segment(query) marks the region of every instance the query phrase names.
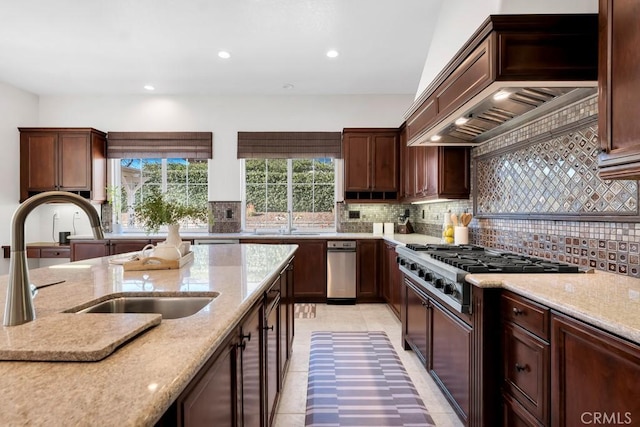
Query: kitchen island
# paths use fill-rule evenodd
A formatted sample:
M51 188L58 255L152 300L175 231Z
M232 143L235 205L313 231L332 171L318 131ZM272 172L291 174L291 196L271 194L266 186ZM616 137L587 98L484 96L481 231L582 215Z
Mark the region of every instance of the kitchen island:
M160 419L249 310L261 300L265 291L291 260L297 248L293 245L231 245L193 246L194 261L178 270L124 271L122 265L110 264L110 257L79 261L30 271L31 282L38 286L60 281L64 282L40 289L34 301L37 320L86 305L107 295L125 293L174 295L219 293L217 297L206 307L192 316L171 320L163 319L161 324L136 337L99 362L28 362L0 361L0 425L152 425ZM0 307L4 310L8 277L0 278ZM3 334L15 334L21 326L3 327ZM90 316L94 314L68 314L72 316ZM58 332L63 336L67 331L62 329Z

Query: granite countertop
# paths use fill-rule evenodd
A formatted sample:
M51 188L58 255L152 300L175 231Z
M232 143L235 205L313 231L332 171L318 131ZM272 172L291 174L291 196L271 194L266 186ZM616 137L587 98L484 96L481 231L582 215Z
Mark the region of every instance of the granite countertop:
M538 302L553 309L640 344L640 279L595 270L593 273L571 274L468 274L466 280L476 286L486 288L501 287Z
M100 425L128 426L153 425L177 397L222 341L257 300L295 252L297 245L231 245L193 246L195 261L178 270L124 271L122 266L109 264L109 257L75 262L30 271L31 282L39 286L58 281L65 282L40 289L34 303L37 318L42 319L76 307L81 307L106 295L122 293L220 293L209 306L194 315L180 319L164 320L159 324L118 349L100 362L40 362L0 361L0 425ZM0 278L0 310L4 311L8 275ZM3 327L3 334L15 335L21 326Z

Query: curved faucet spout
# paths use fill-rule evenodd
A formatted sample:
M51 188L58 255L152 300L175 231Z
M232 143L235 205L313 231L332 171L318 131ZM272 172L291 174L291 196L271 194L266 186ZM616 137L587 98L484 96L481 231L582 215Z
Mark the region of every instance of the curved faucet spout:
M78 206L88 215L95 239L104 239L100 219L96 210L89 201L75 194L62 191L51 191L38 194L28 199L18 207L13 216L12 221L11 253L7 296L4 317L4 326L16 326L31 321L35 318L26 258L26 246L24 237L25 231L25 222L28 215L33 209L42 204L52 202L72 203Z

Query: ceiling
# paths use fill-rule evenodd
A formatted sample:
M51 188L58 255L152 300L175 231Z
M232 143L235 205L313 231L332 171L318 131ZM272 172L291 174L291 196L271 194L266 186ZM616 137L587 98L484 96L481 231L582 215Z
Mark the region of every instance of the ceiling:
M286 94L415 94L426 58L432 32L442 0L79 0L22 0L2 2L0 6L0 81L40 95L77 94L136 94L147 93L143 86L150 83L159 94ZM339 51L338 58L328 58L325 54L330 48ZM224 60L217 55L221 49L230 52L231 58Z

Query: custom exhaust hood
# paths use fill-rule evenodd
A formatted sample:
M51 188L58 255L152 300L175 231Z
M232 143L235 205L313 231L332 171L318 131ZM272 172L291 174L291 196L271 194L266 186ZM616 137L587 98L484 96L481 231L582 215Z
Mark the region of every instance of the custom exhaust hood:
M474 146L521 124L591 95L597 93L598 31L597 14L556 15L491 15L417 99L405 114L408 145L443 145Z

